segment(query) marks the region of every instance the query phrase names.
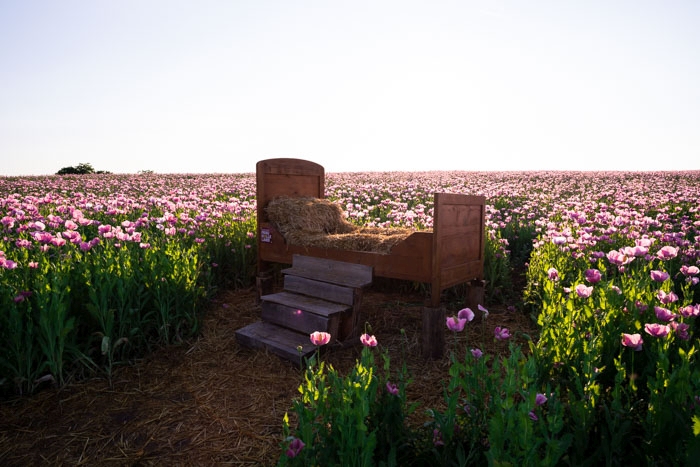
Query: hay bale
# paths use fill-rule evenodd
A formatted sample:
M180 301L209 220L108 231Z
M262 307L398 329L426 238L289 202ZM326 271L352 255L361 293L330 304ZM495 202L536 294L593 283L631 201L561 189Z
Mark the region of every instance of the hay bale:
M270 201L266 209L269 220L275 224L280 232L286 237L286 233L302 232L310 234L327 234L346 233L354 231L357 227L346 221L341 206L325 199L305 197L280 197Z
M266 209L268 217L289 244L315 247L379 253L388 254L393 246L400 242L414 232L410 229L395 228L358 227L345 220L343 209L337 204L325 199L302 197L280 197L270 201Z

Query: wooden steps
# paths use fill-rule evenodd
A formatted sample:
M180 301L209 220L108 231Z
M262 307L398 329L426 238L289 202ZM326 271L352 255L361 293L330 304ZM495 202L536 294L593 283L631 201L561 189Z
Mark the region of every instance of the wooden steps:
M236 336L237 342L241 345L252 348L265 349L282 358L293 362L301 367L305 358L309 358L315 350L315 346L311 343L308 335L305 335L277 325L263 321L259 321L254 323L236 331Z
M283 270L284 278L283 291L261 296L261 320L236 331L236 337L239 344L248 347L265 349L300 366L317 349L310 342L309 336L312 332L319 331L331 333L332 341L343 341L358 334L358 326L362 289L370 285L372 281L372 267L363 265L294 254L292 267Z

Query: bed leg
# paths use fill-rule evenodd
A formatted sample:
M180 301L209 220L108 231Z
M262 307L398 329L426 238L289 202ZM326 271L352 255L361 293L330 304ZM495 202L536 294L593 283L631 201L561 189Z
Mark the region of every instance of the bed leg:
M465 301L465 306L468 307L474 311L476 311L479 305L485 306L485 280L478 279L474 279L467 284L467 287Z
M257 275L256 280L257 297L256 298L257 303L260 303L261 299L261 296L266 295L273 293L274 275L272 270L265 270L267 271L262 271Z
M421 338L423 355L427 358L438 359L442 357L444 352L445 338L445 311L444 307L438 306L439 307L424 306L422 313L422 333Z

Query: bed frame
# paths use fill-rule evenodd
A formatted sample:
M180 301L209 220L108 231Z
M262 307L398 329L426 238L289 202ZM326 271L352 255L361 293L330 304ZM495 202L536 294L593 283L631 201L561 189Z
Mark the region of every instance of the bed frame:
M416 231L391 249L389 254L302 246L287 244L284 238L268 220L265 209L270 200L281 196L325 198L325 171L321 165L306 160L287 158L278 158L259 161L256 166L257 196L257 212L258 290L259 294L269 293L271 285L270 277L273 263L292 264L292 255L297 254L371 266L375 277L391 278L430 284L430 297L426 305L431 309L439 309L441 291L459 284L481 284L483 289L485 230L485 197L448 193L434 193L433 232ZM445 325L444 320L432 313L428 320L435 323L426 323L425 311L422 325L436 329L424 331L424 339L435 340L432 353L437 354L442 329Z

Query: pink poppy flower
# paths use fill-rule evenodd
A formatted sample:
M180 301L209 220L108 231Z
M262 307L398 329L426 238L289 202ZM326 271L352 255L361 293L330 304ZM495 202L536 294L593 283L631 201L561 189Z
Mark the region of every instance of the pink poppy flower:
M696 305L689 305L682 307L679 311L682 316L687 317L696 317L700 316L700 304Z
M31 294L31 292L29 292L29 295L25 295L25 293L23 292L21 292L13 298L13 301L16 303L20 303L27 299Z
M650 273L651 279L657 282L663 282L667 280L670 276L668 272L657 270L652 270Z
M637 333L633 334L629 334L623 333L622 338L622 344L623 346L632 348L636 351L641 351L642 349L643 340L640 334Z
M496 340L506 340L510 338L511 336L510 332L507 328L498 326L494 328L494 336Z
M666 246L662 247L657 253L656 257L662 260L668 260L672 259L676 257L678 253L678 249L674 247L670 246Z
M62 237L66 239L72 243L77 245L78 244L82 241L82 238L79 232L69 230L62 233Z
M396 384L390 383L392 382L387 381L386 385L387 393L388 391L391 395L395 395L395 396L399 394L399 389Z
M366 333L365 333L360 336L360 340L363 345L367 347L376 347L378 343L376 338L374 335L370 335Z
M600 282L602 276L600 271L596 269L587 269L584 273L584 275L586 279L589 283L594 284Z
M446 324L448 328L452 331L457 332L461 332L464 328L467 322L467 318L460 318L452 316L446 318Z
M286 452L286 457L293 458L300 454L300 453L305 446L305 443L301 439L297 438L293 438L290 443L289 447Z
M18 248L22 248L31 249L32 245L32 244L29 240L25 239L16 239L15 244Z
M538 406L540 406L546 403L548 399L547 398L544 394L540 393L537 393L536 396L535 400L535 404Z
M313 345L320 346L327 344L331 340L331 335L326 332L315 331L315 332L310 334L310 339Z
M558 270L552 267L548 269L547 273L550 280L555 281L559 279L559 275Z
M653 239L646 237L648 236L642 236L644 237L635 240L635 245L638 246L649 247L653 244Z
M478 310L482 312L483 314L483 319L484 319L488 318L489 314L489 313L488 309L487 309L480 304L478 306Z
M43 222L39 221L35 221L37 222L32 222L29 224L30 228L35 229L33 230L43 231L46 229L46 225Z
M648 252L648 247L638 246L639 245L632 247L624 247L620 249L623 254L632 257L641 257L645 256Z
M683 340L689 340L689 325L685 323L671 322L670 327L678 337Z
M58 236L51 239L50 243L58 247L64 246L66 244L66 240Z
M586 286L583 284L578 284L575 288L575 290L577 294L580 298L589 298L591 295L593 291L593 286Z
M466 319L467 322L471 322L474 318L474 314L472 310L469 308L464 308L458 312L458 319Z
M48 232L36 232L32 234L32 235L36 241L43 244L47 244L51 242L53 238L52 234Z
M667 309L662 307L656 306L655 305L654 310L655 314L658 319L664 322L668 322L674 320L676 316L674 313Z
M1 220L0 218L0 223L9 229L10 228L14 227L14 222L15 222L14 218L13 218L9 216L4 216Z
M565 236L560 235L558 236L554 236L552 239L552 243L556 245L563 245L567 243L567 237Z
M612 250L606 254L607 258L612 264L619 266L617 267L623 266L630 263L634 260L634 256L630 256L616 250Z
M657 298L664 304L668 304L676 302L678 300L678 296L673 292L672 291L667 293L660 289L657 293Z
M474 358L478 359L482 357L483 356L483 352L478 348L474 348L470 350L470 351Z
M657 337L664 337L670 332L670 328L668 325L664 325L656 323L646 323L645 326L645 332L652 336Z
M700 269L696 266L691 266L683 265L680 270L683 275L688 276L694 276L699 274L700 273Z

